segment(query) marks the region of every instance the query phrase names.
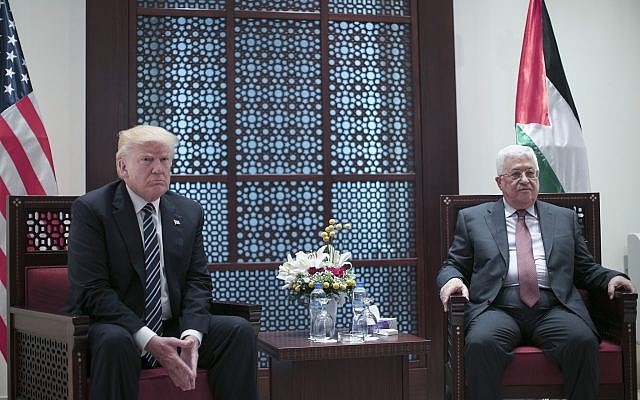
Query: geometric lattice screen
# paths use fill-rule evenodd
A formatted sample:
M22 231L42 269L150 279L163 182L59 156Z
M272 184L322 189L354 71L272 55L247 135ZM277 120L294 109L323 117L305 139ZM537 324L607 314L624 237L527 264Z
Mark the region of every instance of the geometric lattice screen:
M418 286L423 278L422 255L418 253L416 209L420 208L416 176L416 94L412 61L415 0L357 0L305 1L137 0L135 46L135 123L160 125L180 136L173 169L172 190L197 200L206 210L204 237L216 298L257 302L263 305L262 330L306 328L306 311L290 302L275 277L275 270L290 252L315 250L321 244L317 233L330 217L352 223L353 229L340 237L339 249L352 251L357 275L364 278L383 314L397 316L403 331L418 333Z

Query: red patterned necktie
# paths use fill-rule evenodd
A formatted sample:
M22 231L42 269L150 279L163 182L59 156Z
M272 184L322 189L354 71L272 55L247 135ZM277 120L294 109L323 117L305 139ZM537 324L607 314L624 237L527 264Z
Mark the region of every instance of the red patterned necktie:
M538 302L540 295L537 280L537 276L535 262L533 257L532 244L530 233L526 225L525 220L526 210L517 210L518 218L516 225L516 231L515 235L516 241L516 252L518 272L520 297L523 303L532 308Z

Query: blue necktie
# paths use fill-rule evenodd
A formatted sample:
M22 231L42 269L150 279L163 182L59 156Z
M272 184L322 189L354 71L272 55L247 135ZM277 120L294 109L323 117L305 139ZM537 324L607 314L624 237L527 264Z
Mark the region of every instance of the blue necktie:
M162 319L161 296L160 263L160 248L155 225L152 217L155 211L153 204L148 203L142 208L143 218L143 238L145 265L146 280L145 285L145 319L146 325L158 335L162 337ZM150 353L146 353L144 357L152 367L157 366L158 362Z

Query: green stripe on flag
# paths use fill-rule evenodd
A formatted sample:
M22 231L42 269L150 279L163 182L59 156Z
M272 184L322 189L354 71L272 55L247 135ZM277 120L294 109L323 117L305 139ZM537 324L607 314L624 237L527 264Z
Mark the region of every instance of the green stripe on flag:
M538 160L539 171L540 189L539 189L541 193L564 193L565 191L550 164L542 152L534 142L522 129L517 123L516 125L516 143L522 145L527 146L532 148Z

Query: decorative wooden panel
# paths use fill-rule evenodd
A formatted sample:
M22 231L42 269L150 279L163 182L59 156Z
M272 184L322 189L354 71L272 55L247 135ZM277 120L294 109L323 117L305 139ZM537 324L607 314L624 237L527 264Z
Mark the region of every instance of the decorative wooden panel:
M203 236L217 299L249 301L263 305L262 327L267 330L308 328L307 309L290 302L274 270L291 252L316 250L322 244L317 234L331 217L352 224L353 229L339 237L338 250L353 252L354 266L385 315L397 317L402 331L417 334L424 319L419 308L425 263L418 243L420 195L416 174L421 168L416 156L418 115L414 72L417 47L411 1L259 1L137 0L133 40L135 81L130 112L136 122L163 126L179 136L171 189L199 201L207 212ZM351 311L340 314L338 323L347 327Z

